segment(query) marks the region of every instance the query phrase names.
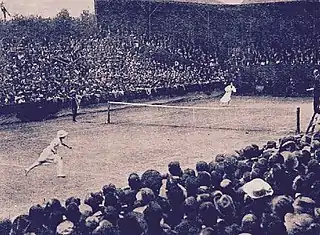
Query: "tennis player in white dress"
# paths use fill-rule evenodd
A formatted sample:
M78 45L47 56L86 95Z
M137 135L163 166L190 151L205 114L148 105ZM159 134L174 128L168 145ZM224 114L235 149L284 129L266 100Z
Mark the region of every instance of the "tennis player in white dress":
M229 104L231 100L231 96L233 91L235 94L236 90L236 89L232 82L231 81L230 85L226 86L225 89L225 93L224 95L220 100L221 103L227 103Z
M45 148L42 152L39 157L30 167L25 169L25 175L27 176L28 173L35 168L42 165L52 164L53 163L57 165L57 177L62 178L66 177L63 173L63 162L62 157L60 157L57 153L58 147L63 146L71 149L73 148L69 146L64 143L63 140L67 137L68 133L63 130L61 130L57 132L57 136L51 141L50 145Z

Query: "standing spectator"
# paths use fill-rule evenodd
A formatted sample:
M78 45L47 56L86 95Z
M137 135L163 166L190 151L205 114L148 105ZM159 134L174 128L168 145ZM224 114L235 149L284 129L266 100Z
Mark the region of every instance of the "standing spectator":
M71 104L72 112L73 122L77 122L76 118L78 113L79 108L82 97L79 95L77 95L75 90L72 90L71 93Z

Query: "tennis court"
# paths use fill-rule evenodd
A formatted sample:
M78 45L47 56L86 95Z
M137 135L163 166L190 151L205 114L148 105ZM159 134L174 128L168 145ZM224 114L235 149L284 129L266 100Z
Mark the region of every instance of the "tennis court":
M13 217L22 213L27 213L27 209L34 204L42 203L51 198L58 198L63 200L71 196L77 196L84 198L86 193L100 190L103 185L111 182L120 187L126 184L127 176L132 172L141 173L148 169L155 169L164 172L169 162L173 160L179 160L183 168L192 167L200 160L211 161L216 154L241 148L252 143L261 145L270 140L275 140L287 134L292 134L296 129L296 109L298 105L301 109L301 127L304 131L312 114L312 102L310 98L299 99L259 97L235 97L229 107L220 106L217 98L178 103L167 105L193 107L208 107L208 109L188 109L144 107L129 107L121 109L115 105L111 105L111 124L106 124L107 112L97 112L91 111L78 117L79 123L73 123L69 116L43 122L36 122L20 124L11 124L0 126L0 134L2 138L0 145L0 179L2 183L0 198L0 214ZM24 168L33 162L60 129L64 129L69 132L67 143L72 146L73 150L63 149L59 150L59 155L64 156L66 179L55 178L55 166L45 166L37 168L26 177L24 175Z

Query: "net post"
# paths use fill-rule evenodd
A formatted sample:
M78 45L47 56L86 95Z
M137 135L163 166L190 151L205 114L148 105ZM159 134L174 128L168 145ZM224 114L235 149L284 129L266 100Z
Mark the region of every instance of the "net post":
M300 107L297 107L296 114L296 126L297 130L296 128L296 134L300 134L301 133L300 126L300 122L301 124L300 119L300 114L301 112Z
M109 101L108 100L107 107L107 122L105 123L110 124L110 107L111 105Z

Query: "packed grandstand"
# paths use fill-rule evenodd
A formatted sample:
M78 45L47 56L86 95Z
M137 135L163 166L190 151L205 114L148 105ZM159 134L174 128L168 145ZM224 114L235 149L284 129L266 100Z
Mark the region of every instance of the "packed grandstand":
M75 89L88 98L89 102L101 102L121 96L132 98L141 93L145 96L161 94L174 94L178 90L188 92L206 90L212 90L215 85L234 80L241 94L255 94L258 86L263 87L263 94L289 96L306 95L305 89L310 85L312 67L320 64L319 51L319 7L317 3L289 3L235 6L208 5L181 3L168 3L144 1L96 1L96 16L85 12L78 18L71 18L66 11L62 11L55 19L43 19L39 17L30 17L16 16L10 21L1 21L0 26L1 41L0 102L2 106L23 103L66 100L71 89Z

